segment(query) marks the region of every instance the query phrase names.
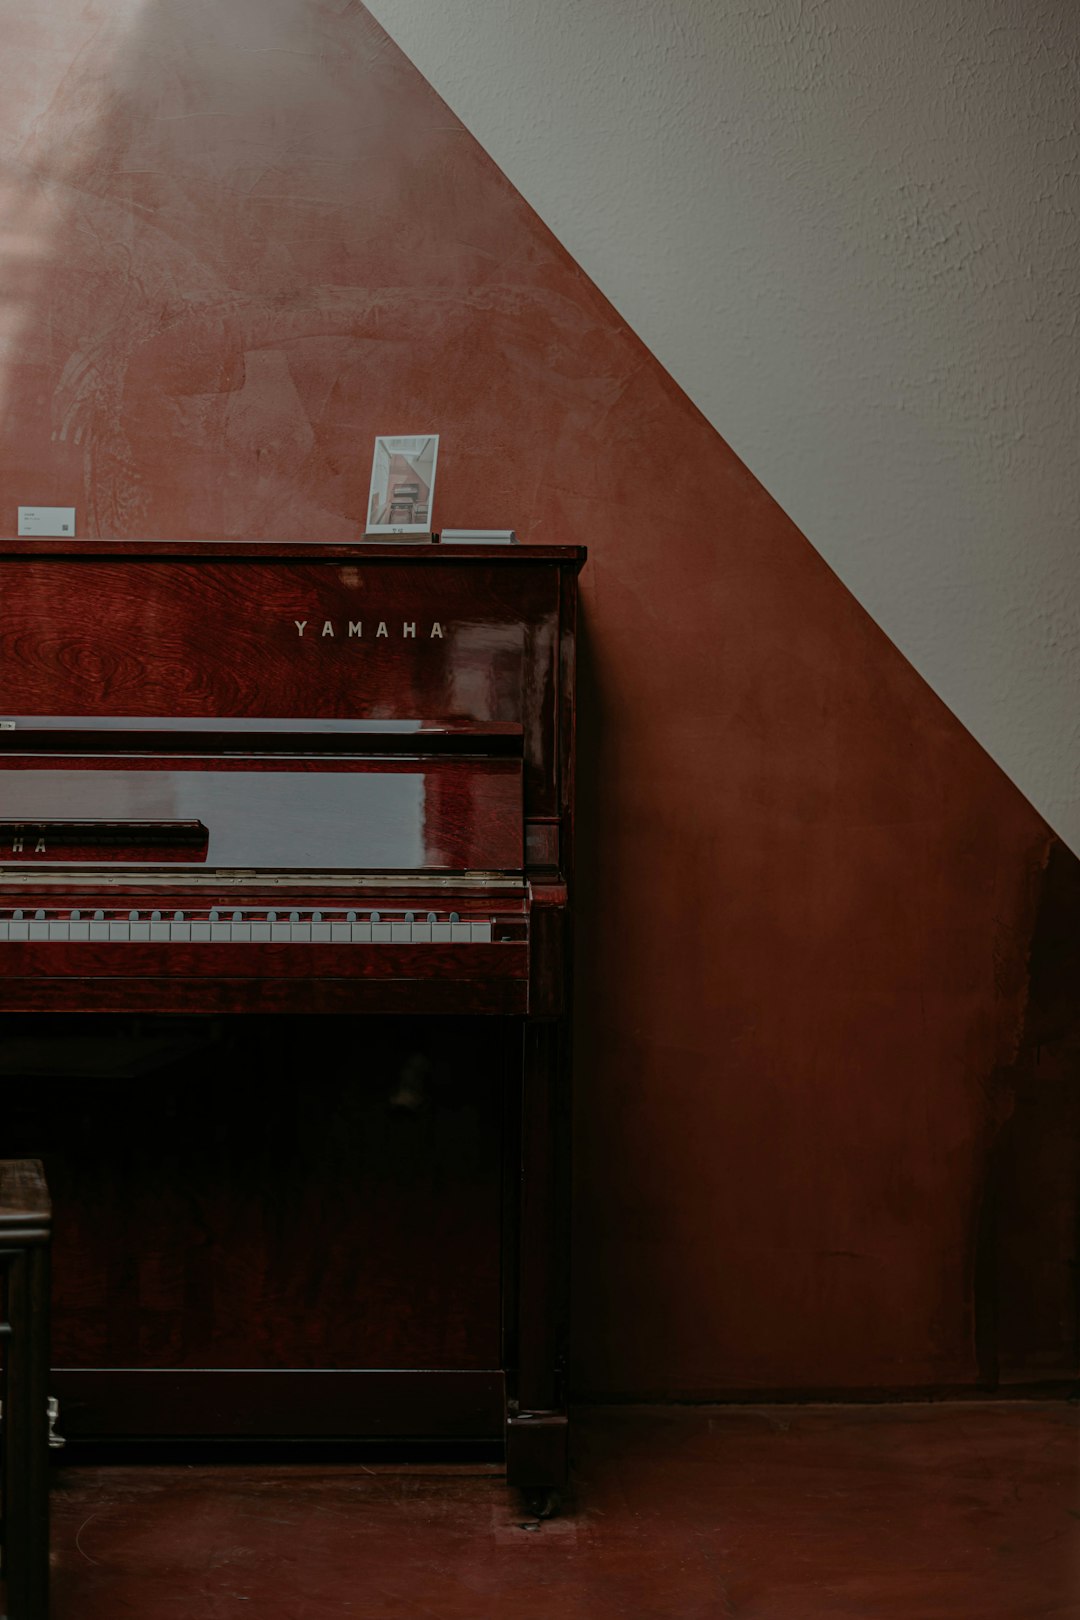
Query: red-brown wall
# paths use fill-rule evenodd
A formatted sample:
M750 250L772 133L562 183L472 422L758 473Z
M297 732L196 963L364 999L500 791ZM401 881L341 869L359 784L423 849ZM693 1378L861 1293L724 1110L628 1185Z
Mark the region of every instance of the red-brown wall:
M1076 1372L1077 1036L1070 995L1080 891L1077 863L884 637L361 7L338 0L240 0L228 6L57 2L5 20L0 131L8 156L3 192L3 528L13 533L17 502L75 503L84 536L345 538L362 531L374 434L439 431L438 525L514 526L525 538L588 543L581 752L582 902L576 1175L576 1385L593 1394L912 1388L1048 1381Z

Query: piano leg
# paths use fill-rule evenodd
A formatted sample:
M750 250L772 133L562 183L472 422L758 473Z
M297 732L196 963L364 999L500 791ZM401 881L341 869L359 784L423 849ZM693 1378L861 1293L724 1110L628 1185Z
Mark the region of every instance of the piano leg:
M529 1020L524 1024L520 1105L520 1196L517 1241L516 1331L516 1366L509 1366L506 1451L508 1483L525 1489L536 1512L549 1513L566 1482L568 1467L568 1424L565 1383L567 1345L568 1177L569 1074L567 1033L562 1020Z

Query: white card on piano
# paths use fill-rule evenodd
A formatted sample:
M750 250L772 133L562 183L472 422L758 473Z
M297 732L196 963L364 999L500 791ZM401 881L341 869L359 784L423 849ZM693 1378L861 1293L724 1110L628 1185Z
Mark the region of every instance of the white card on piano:
M19 506L18 511L18 536L75 537L76 509L67 507Z

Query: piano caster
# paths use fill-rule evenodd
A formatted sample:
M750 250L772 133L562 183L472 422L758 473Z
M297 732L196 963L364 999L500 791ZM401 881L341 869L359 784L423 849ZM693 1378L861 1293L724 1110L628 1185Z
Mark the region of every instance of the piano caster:
M562 1503L562 1494L558 1489L543 1487L522 1488L522 1497L527 1511L532 1519L544 1520L557 1516Z

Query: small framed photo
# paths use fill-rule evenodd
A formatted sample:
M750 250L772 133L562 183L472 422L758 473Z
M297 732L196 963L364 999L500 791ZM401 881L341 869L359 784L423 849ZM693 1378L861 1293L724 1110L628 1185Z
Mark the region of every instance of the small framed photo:
M366 531L369 535L422 534L431 532L431 516L439 439L437 435L376 437Z

